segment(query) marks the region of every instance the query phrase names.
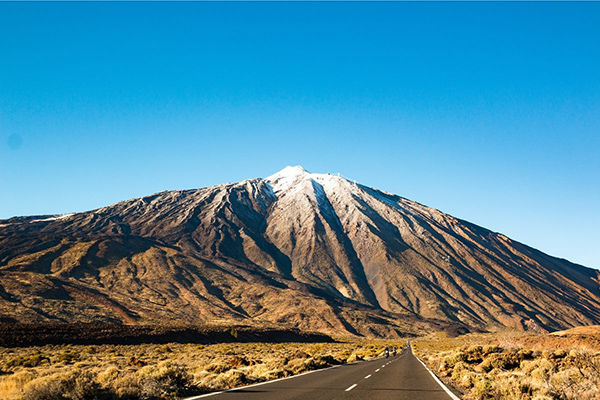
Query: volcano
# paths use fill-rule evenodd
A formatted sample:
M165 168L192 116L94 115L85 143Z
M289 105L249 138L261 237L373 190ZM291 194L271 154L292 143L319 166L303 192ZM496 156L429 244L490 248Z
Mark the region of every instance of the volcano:
M134 324L167 324L242 323L252 325L281 325L339 335L394 336L441 329L490 330L509 328L524 330L558 330L580 325L600 324L600 298L599 271L551 256L492 231L399 196L366 186L336 175L310 173L299 166L287 167L271 176L191 190L167 191L82 213L13 218L0 221L0 320L11 322L112 322Z

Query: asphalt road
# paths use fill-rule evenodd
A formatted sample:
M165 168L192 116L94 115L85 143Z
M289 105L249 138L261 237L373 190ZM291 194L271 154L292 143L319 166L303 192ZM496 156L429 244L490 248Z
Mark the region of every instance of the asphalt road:
M260 399L271 400L322 400L345 399L390 400L450 400L451 398L413 354L408 346L404 351L395 357L383 358L330 368L286 379L251 386L220 393L194 397L199 399L209 396L216 399L247 400Z

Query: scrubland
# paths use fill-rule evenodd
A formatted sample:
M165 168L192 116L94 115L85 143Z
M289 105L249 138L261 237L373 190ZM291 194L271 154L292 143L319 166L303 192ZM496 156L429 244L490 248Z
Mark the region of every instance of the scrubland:
M193 344L87 345L52 345L16 348L0 348L0 398L4 400L80 400L105 399L109 400L142 399L172 399L284 377L333 365L377 357L387 345L403 346L405 341L347 341L334 343L230 343L205 345Z
M413 341L414 352L441 378L462 393L462 399L547 400L551 399L562 400L600 400L600 337L596 336L568 335L560 337L552 335L536 334L471 334L449 339L440 333Z

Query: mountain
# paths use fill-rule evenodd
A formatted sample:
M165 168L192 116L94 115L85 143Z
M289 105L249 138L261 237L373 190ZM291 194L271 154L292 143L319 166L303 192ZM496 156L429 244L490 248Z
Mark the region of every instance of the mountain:
M499 329L504 328L552 330L600 323L600 297L599 272L546 254L499 234L407 199L328 174L315 174L298 167L287 167L272 176L192 190L167 191L86 212L56 216L18 217L0 221L0 320L24 322L60 321L187 324L192 323L238 323L287 325L334 334L375 335L395 335L435 329Z

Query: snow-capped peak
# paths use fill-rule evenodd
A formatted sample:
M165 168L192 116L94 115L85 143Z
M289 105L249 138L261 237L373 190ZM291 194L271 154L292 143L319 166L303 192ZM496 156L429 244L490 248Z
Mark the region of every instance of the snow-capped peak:
M277 194L286 191L297 184L307 180L313 180L322 185L338 184L342 181L347 181L339 175L310 173L301 166L288 166L276 173L264 179L268 181L272 188L274 193Z
M287 166L278 172L266 178L266 179L271 185L275 194L286 190L300 180L308 177L311 175L303 167L298 165L299 166Z
M269 180L273 180L285 178L294 178L306 174L310 173L304 169L300 164L295 166L287 166L281 170L265 179Z

